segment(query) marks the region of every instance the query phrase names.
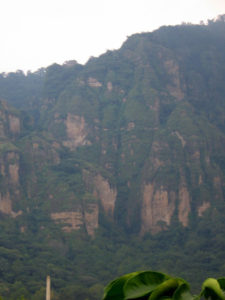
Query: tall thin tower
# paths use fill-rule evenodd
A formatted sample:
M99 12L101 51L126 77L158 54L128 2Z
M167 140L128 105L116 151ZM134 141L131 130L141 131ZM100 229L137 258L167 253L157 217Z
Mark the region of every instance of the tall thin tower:
M51 285L50 278L49 274L46 279L46 300L50 300L50 292L51 286L50 288Z

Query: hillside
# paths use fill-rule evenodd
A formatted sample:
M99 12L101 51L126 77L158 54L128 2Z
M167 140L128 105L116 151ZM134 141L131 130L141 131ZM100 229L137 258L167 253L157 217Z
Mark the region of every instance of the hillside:
M26 75L21 71L0 75L0 209L1 215L0 228L0 271L1 275L0 294L8 299L15 299L22 294L29 299L44 299L44 282L46 274L51 274L55 293L54 299L99 299L104 284L113 278L124 273L142 269L157 269L186 278L191 282L193 274L197 273L196 285L208 276L224 276L223 238L225 230L224 222L225 128L225 16L221 16L215 21L211 21L206 25L185 25L162 27L154 32L131 35L119 50L109 51L97 58L91 58L84 66L72 60L61 65L56 64Z

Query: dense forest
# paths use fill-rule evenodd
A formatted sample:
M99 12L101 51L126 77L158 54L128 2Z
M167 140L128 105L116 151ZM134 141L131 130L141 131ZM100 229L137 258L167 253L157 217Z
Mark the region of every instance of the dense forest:
M164 26L153 32L131 35L118 50L109 51L97 58L93 57L83 66L74 61L68 61L61 65L56 64L26 74L22 71L0 74L0 281L0 296L5 300L45 300L45 277L50 274L52 282L52 300L97 300L102 298L104 285L116 277L138 270L156 270L181 277L190 282L195 294L205 278L225 276L224 266L225 204L225 15L205 24L195 25Z

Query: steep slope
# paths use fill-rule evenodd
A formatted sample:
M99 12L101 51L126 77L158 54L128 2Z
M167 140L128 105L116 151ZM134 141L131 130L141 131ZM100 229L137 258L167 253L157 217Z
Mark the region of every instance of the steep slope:
M100 200L101 206L106 215L128 230L136 233L156 232L169 226L175 217L184 227L189 225L189 215L198 217L216 201L223 201L223 190L224 172L221 164L224 146L224 55L225 45L223 36L224 22L220 21L220 35L215 35L213 24L206 26L188 26L166 27L152 33L136 35L129 38L120 50L106 53L97 59L91 59L57 96L50 110L42 110L43 127L59 142L61 148L68 150L68 157L72 155L80 164L79 174L93 173L90 192L96 200ZM104 193L95 192L96 189L108 190ZM87 184L82 174L83 185ZM102 182L95 178L102 177Z
M67 277L71 286L75 277L79 285L100 291L102 287L94 286L122 272L129 272L136 268L159 267L169 272L173 267L180 272L185 264L187 277L198 267L197 261L201 256L210 263L209 271L203 261L201 267L202 273L213 270L219 274L222 269L214 258L212 244L216 244L221 254L222 239L225 229L223 223L224 208L225 144L225 19L222 15L217 21L212 21L207 25L187 25L163 27L154 32L132 35L117 51L109 51L98 58L91 58L87 64L82 66L73 61L60 66L56 64L26 75L20 72L0 75L0 97L5 100L0 102L0 180L1 244L0 252L3 256L1 275L8 288L14 287L16 275L6 276L4 267L10 259L13 272L19 276L23 273L21 281L23 287L29 273L31 284L26 286L27 296L41 290L41 279L49 272L54 273L53 285L57 291L64 289ZM81 299L97 299L90 290L88 296L83 292ZM70 286L71 294L79 298L79 286L76 291ZM83 265L90 267L90 277L86 276ZM206 248L210 250L211 258L207 259L207 253L201 253ZM175 255L176 249L181 252L186 247L186 254ZM6 289L0 287L0 294L9 295ZM25 261L23 251L29 259L30 269ZM35 264L41 267L35 274ZM189 265L189 260L193 262L193 270ZM169 249L164 254L161 249ZM36 254L35 263L31 263ZM7 102L17 107L13 108Z

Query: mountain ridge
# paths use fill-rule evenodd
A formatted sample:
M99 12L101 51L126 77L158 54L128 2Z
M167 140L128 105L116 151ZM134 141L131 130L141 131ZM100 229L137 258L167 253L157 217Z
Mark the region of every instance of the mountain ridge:
M201 98L192 78L185 77L189 73L196 77L197 83L204 84L200 81L205 79L204 87L210 88L209 79L199 74L206 74L205 66L199 56L204 47L209 46L205 51L210 53L215 24L222 22L222 18L210 25L187 25L171 27L163 27L152 33L137 34L130 37L119 50L109 51L98 58L90 59L84 67L76 63L60 66L56 64L29 76L38 76L47 78L43 82L43 97L35 100L37 107L33 112L42 124L42 130L45 136L49 137L52 143L49 147L62 150L67 149L80 159L84 155L89 158L89 163L101 166L102 172L108 169L108 176L112 177L116 176L127 184L131 194L127 201L126 207L127 215L139 212L139 223L144 222L140 227L142 233L146 232L146 228L154 231L160 230L156 222L164 222L169 226L172 215L171 211L175 210L176 199L180 199L182 203L178 213L178 220L187 227L192 195L191 197L183 165L179 167L180 171L173 164L174 159L170 160L170 167L180 174L180 188L176 186L176 191L170 191L169 185L163 181L159 186L160 178L154 182L152 178L163 169L167 172L169 160L166 164L158 156L165 155L164 149L168 148L170 153L172 144L177 139L176 143L181 143L183 149L188 148L193 152L189 160L200 161L200 149L193 149L191 138L184 139L190 133L199 135L200 131L206 133L195 116L196 111L199 117L198 107L200 99L204 98L204 104L211 101L204 90ZM182 50L191 43L195 43L200 34L202 36L197 58L195 48L187 54ZM110 195L110 183L105 179L108 183L108 193L101 199L99 192L92 191L100 201L104 210L106 198ZM134 186L135 182L130 182L134 176L135 180L143 167L142 175L138 187L131 192L129 186ZM115 189L111 211L114 211L117 196L120 192ZM189 61L194 56L199 65L192 64L193 69L189 71ZM211 121L204 111L204 126L210 126ZM151 205L158 207L161 212L156 213L152 210ZM180 37L179 44L170 43L176 37ZM209 202L203 202L203 207L209 207ZM224 47L225 43L220 42L218 48ZM19 71L16 75L8 74L13 77L22 75ZM137 201L138 197L142 197L142 204ZM203 180L203 176L199 174L199 182ZM179 121L179 113L184 115ZM55 159L60 163L60 154L59 156ZM149 170L147 160L152 165ZM127 223L132 223L133 215ZM82 179L83 169L79 171ZM80 151L81 157L74 152ZM133 205L134 211L128 212ZM170 33L170 40L165 36ZM39 148L38 143L32 146ZM131 200L136 192L135 200ZM221 55L216 58L222 60ZM217 127L224 127L222 123ZM187 126L191 126L188 133ZM149 159L147 152L151 153ZM204 158L209 162L209 157ZM164 206L164 211L159 206ZM185 73L184 67L188 68ZM93 151L96 153L94 158Z
M31 284L32 290L26 286L27 294L34 295L37 290L41 293L40 277L50 270L57 277L53 283L56 291L62 290L65 281L59 278L65 273L72 285L72 276L78 276L77 284L90 287L122 272L130 272L132 267L145 268L150 265L171 272L172 262L178 261L176 268L182 273L181 267L186 265L188 277L198 263L194 259L200 256L205 244L214 253L206 239L215 242L222 256L223 216L224 209L225 143L225 90L224 86L225 72L225 17L221 16L205 25L184 25L163 27L151 33L136 34L128 38L119 50L109 51L97 58L92 58L83 66L75 62L62 65L55 64L25 76L21 71L0 76L0 109L0 204L2 235L1 241L9 255L14 242L19 253L16 257L15 274L20 274L20 269L29 274L25 269L21 248L31 260L37 252L37 260L42 268L35 277L38 284ZM93 264L92 274L85 284L82 262L85 266L87 261ZM218 273L222 270L213 257L207 259L207 253L203 253L202 258L210 260L209 266ZM3 274L4 283L14 287L15 275L9 279ZM99 268L87 257L98 258ZM185 244L186 249L184 254L174 254L177 248L180 252ZM193 256L193 267L189 266L185 254L191 262ZM152 253L152 259L146 256L149 248ZM207 270L207 264L202 263L202 272ZM7 240L4 235L8 229L9 233ZM196 249L196 256L191 253L192 249ZM46 255L51 263L46 265ZM61 266L57 270L57 258ZM215 229L220 233L214 237ZM199 244L192 241L197 237ZM61 256L63 252L65 269ZM163 251L165 245L170 250ZM168 254L170 261L164 257ZM34 246L38 245L39 253Z

